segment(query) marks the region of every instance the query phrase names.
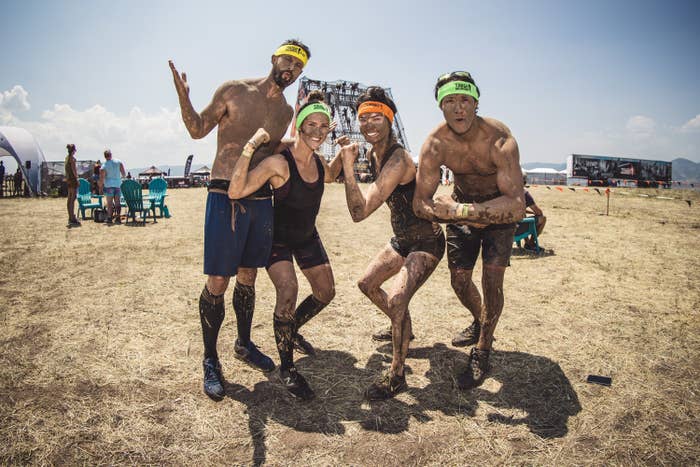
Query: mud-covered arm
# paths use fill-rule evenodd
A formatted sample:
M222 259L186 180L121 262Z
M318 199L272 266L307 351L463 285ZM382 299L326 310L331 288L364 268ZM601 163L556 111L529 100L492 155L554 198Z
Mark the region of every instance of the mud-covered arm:
M359 153L359 146L355 143L342 148L341 153L343 165L345 190L347 203L350 214L354 222L358 222L366 218L380 206L389 196L399 183L405 172L405 159L401 150L397 150L386 163L377 179L368 188L366 198L362 193L354 176L354 163Z
M415 214L419 217L432 221L446 221L449 219L440 219L437 215L433 198L440 181L440 168L443 163L443 159L440 154L437 140L430 135L423 145L421 150L416 178L416 188L413 203L413 207Z
M350 144L350 140L348 136L344 135L336 139L336 143L340 145L340 149L329 163L328 163L322 158L325 170L325 177L324 179L325 183L331 183L335 181L338 177L343 167L343 164L341 154L342 148Z
M261 145L269 141L269 134L262 128L257 130L254 136L245 144L241 155L234 166L229 185L228 194L229 198L234 199L238 199L243 198L251 194L268 182L272 177L280 175L281 168L280 157L270 157L266 158L251 171L248 170L252 156L256 149Z
M192 138L199 139L207 135L218 123L227 110L225 101L223 95L226 89L223 85L215 93L209 105L200 114L194 108L189 97L189 85L187 81L186 73L179 73L176 68L173 62L169 60L169 65L172 73L175 86L178 95L182 117L184 124Z
M435 205L440 214L454 222L472 222L484 225L516 223L520 221L525 215L524 191L517 144L513 136L507 135L497 139L491 147L491 155L497 169L496 181L501 196L482 203L457 203L449 197L445 196L438 197L435 201Z

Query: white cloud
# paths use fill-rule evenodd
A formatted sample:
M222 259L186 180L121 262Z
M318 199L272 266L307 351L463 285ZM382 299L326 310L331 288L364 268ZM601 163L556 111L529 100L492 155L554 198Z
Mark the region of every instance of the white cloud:
M634 136L642 138L647 138L653 135L656 126L654 120L648 117L641 115L637 115L629 118L626 124L626 129Z
M171 110L164 108L150 114L135 106L127 115L118 115L98 104L84 110L73 109L69 104L57 104L51 109L43 111L38 121L21 120L14 111L29 109L28 93L20 86L15 86L12 90L0 93L0 124L25 128L37 138L47 160L63 160L66 143L75 143L78 149L78 158L84 160L101 158L105 148L110 148L115 156L123 161L128 169L153 165L183 165L188 154L195 154L195 163L210 164L214 159L216 147L216 130L202 140L192 140L183 125L179 109Z
M687 133L700 131L700 114L698 114L687 122L681 127L681 132L689 132Z
M0 92L0 113L7 113L11 114L17 111L26 111L30 109L30 105L28 99L28 92L20 85L15 85L11 90Z

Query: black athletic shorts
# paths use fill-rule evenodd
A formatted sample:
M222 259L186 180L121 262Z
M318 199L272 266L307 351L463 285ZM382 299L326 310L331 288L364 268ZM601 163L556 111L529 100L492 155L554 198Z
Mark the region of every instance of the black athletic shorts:
M495 265L504 267L508 266L513 244L516 224L498 224L490 225L484 228L476 228L465 225L447 224L446 229L448 264L450 269L465 269L472 270L476 263L481 248L483 264Z
M301 245L292 247L284 243L273 241L271 253L266 268L267 270L275 263L281 261L288 261L292 262L292 256L295 259L300 269L306 269L323 264L329 264L329 259L317 231L314 229L313 236L307 241Z
M441 227L435 224L432 234L428 236L424 235L415 237L407 236L406 237L396 236L391 238L390 244L395 251L400 255L405 258L412 252L425 252L430 254L439 260L443 257L445 249L445 237Z

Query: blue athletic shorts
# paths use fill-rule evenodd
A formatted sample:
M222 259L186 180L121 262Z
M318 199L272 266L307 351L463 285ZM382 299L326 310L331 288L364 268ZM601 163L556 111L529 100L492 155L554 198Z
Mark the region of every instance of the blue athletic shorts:
M121 195L121 192L120 187L104 187L103 190L103 194L106 196L117 197Z
M235 232L231 227L232 202L225 193L209 192L206 207L204 235L204 273L208 275L214 275L231 277L236 275L239 267L258 268L266 266L269 258L272 244L273 228L273 212L272 199L243 199L235 201Z

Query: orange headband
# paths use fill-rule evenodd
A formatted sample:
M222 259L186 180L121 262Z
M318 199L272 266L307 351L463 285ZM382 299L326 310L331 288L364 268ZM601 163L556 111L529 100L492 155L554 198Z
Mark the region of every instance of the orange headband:
M394 114L390 107L380 102L374 101L366 101L361 104L358 109L358 117L364 114L369 113L381 113L389 120L390 124L393 124Z

